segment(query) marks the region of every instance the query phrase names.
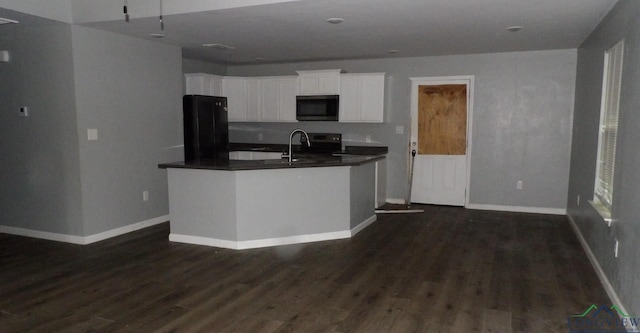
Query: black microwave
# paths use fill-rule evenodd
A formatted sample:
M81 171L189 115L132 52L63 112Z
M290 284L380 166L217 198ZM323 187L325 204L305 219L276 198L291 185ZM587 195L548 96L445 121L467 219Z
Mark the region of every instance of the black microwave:
M296 119L299 121L338 121L339 95L316 95L312 96L296 96Z

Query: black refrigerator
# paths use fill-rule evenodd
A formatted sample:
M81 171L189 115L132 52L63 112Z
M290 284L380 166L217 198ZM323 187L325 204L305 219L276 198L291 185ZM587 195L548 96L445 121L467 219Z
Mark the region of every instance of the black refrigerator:
M185 162L199 162L203 160L228 160L229 156L229 151L228 146L229 140L227 102L227 97L220 97L197 95L184 95L183 100L184 147L185 149Z

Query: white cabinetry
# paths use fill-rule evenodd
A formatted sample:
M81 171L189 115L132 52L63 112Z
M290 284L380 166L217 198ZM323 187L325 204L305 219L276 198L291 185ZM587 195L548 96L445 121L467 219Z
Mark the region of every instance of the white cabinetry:
M246 79L242 77L224 77L222 80L222 96L227 97L228 111L228 117L229 121L239 122L242 121L247 121L247 88Z
M298 76L246 77L221 76L203 73L195 73L185 74L185 94L192 94L228 97L229 120L233 122L296 122L296 95L340 95L339 122L383 123L384 118L385 73L340 74L340 69L328 70L298 71Z
M382 123L384 120L384 97L385 73L367 73L365 74L343 74L341 78L339 117L339 122L377 122Z
M247 106L246 111L246 120L254 122L260 121L261 117L261 79L257 78L246 78L246 102Z
M279 76L277 77L254 77L250 78L240 77L224 77L222 81L223 83L223 96L227 96L229 111L229 120L236 122L296 122L295 111L296 77L292 76Z
M375 208L378 208L382 206L386 203L386 169L387 171L386 164L386 159L382 159L375 163Z
M190 95L222 96L222 81L223 77L216 75L204 73L190 73L185 75L185 94Z
M266 122L296 122L296 77L278 76L280 77L267 77L261 78L261 121Z
M340 89L341 77L339 69L333 69L331 70L321 70L297 71L298 75L297 80L297 95L336 95L340 93Z

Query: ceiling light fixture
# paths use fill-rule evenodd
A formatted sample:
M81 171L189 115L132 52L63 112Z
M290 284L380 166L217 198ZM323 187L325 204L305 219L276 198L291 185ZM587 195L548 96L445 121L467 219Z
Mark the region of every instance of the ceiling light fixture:
M151 33L149 36L151 37L160 39L165 37L165 35L161 33Z
M255 61L263 61L266 59L262 57L257 57L256 56Z
M523 26L510 26L505 29L511 32L517 32L523 29Z
M330 18L326 20L328 23L335 24L339 24L345 21L343 20L345 19L339 18Z
M203 47L214 48L214 49L223 50L233 50L236 48L234 47L222 44L216 43L205 43L207 44L202 44Z
M387 51L389 52L387 53L392 54L397 54L399 51L395 49L391 49Z
M3 24L15 24L19 23L18 21L10 19L0 17L0 25Z

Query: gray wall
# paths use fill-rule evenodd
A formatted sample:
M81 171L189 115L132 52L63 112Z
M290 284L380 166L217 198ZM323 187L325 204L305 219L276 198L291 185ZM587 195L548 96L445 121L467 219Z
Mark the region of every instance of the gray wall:
M577 225L609 280L630 314L640 314L640 298L638 292L640 269L640 248L636 245L640 232L640 206L637 201L640 196L640 151L637 146L640 141L640 57L640 1L621 0L578 50L576 94L574 120L573 142L568 199L568 213ZM586 201L593 199L603 70L604 52L621 39L625 39L625 44L618 139L614 188L613 216L617 221L609 228L590 205ZM614 240L619 239L619 258L614 258ZM581 199L578 205L578 195Z
M1 80L0 127L0 225L66 235L87 236L169 214L166 172L157 168L158 163L182 159L181 81L182 73L180 48L61 23L55 23L42 19L43 24L31 26L7 26L0 30L0 50L9 50L12 55L11 63L0 63ZM99 132L99 141L87 141L87 128L96 128ZM18 118L18 106L27 106L31 109L29 118ZM142 190L149 190L149 202L142 202Z
M43 19L41 24L32 27L19 25L7 25L0 28L0 50L10 50L12 60L8 63L0 63L0 151L0 225L74 235L83 235L82 206L80 186L79 156L74 94L71 34L71 26ZM28 106L30 114L28 118L18 117L18 108L22 106Z
M545 51L411 58L359 60L243 66L228 67L228 75L249 76L278 75L295 75L296 70L337 68L351 73L366 72L386 72L385 124L350 124L305 122L294 124L234 123L231 127L231 142L257 142L259 133L264 134L264 142L283 143L287 140L289 131L298 126L310 131L335 131L343 133L346 143L366 145L365 137L370 134L374 145L389 145L387 184L389 198L404 198L406 191L409 122L411 87L410 77L475 75L474 107L473 111L470 204L482 205L565 209L568 179L575 78L576 50ZM405 134L396 134L395 126L404 126ZM516 190L517 180L523 180L523 190Z
M182 159L182 85L181 52L180 48L160 43L133 38L79 26L72 26L72 32L74 48L75 82L77 109L83 206L83 213L85 221L85 234L89 235L161 216L168 214L167 171L158 169L157 164ZM99 141L86 141L88 128L98 129ZM149 191L149 201L142 202L142 193L145 189Z

